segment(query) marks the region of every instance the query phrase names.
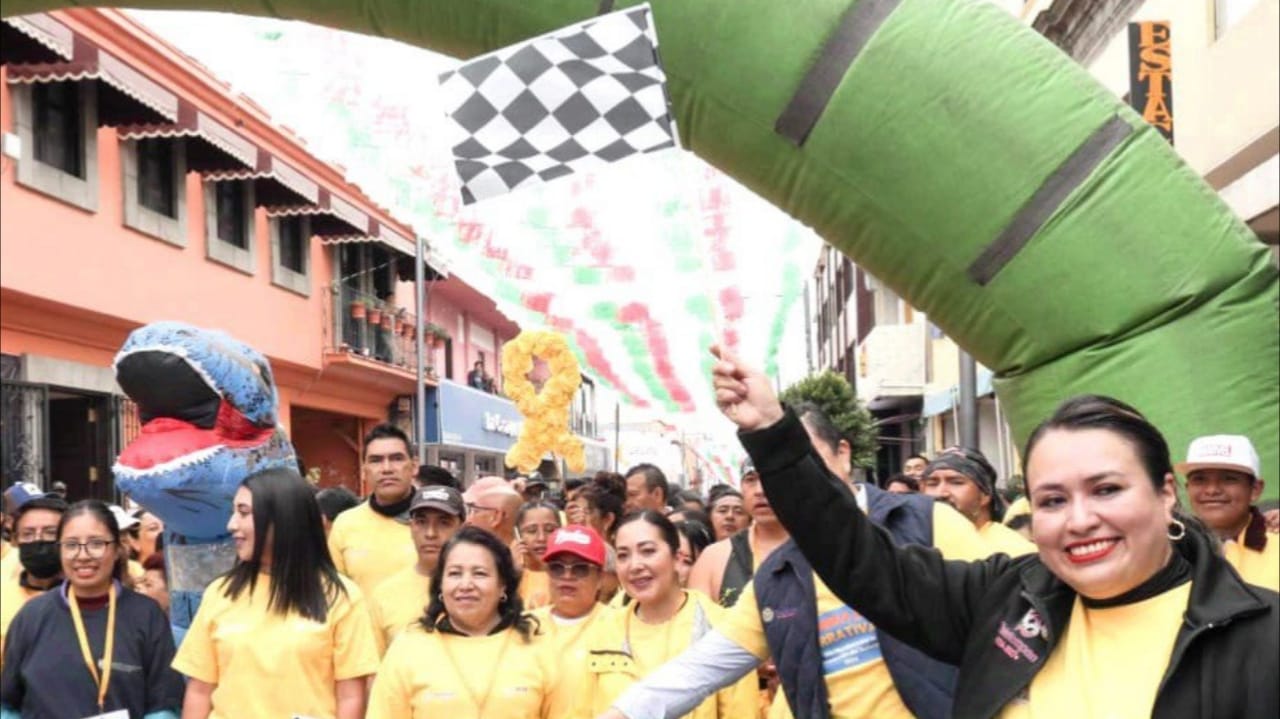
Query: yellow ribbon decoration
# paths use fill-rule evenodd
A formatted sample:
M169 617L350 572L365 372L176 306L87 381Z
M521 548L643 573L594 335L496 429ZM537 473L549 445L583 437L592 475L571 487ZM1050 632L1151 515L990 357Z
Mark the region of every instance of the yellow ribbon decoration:
M527 330L503 345L502 353L504 390L525 418L516 444L505 455L505 464L526 473L536 470L544 453L551 452L564 458L572 472L582 472L585 468L585 454L583 444L570 431L570 407L581 382L580 366L564 338L555 332ZM552 373L539 393L527 377L532 370L535 356L544 359Z

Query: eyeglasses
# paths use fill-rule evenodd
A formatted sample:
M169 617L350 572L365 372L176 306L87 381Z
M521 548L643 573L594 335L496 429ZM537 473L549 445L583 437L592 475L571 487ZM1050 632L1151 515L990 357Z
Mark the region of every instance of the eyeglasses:
M499 511L498 509L490 507L486 507L474 504L466 504L466 507L468 516L484 511Z
M91 539L86 542L82 543L74 541L65 541L59 543L62 555L67 558L73 558L79 555L81 549L83 548L88 557L93 559L100 558L104 555L107 547L115 542L102 539Z
M57 541L57 527L47 527L42 529L38 529L32 528L21 531L18 535L18 543L27 543L39 541Z
M558 579L570 576L574 579L585 579L591 575L594 565L583 563L575 563L551 562L546 565L549 575L553 578Z

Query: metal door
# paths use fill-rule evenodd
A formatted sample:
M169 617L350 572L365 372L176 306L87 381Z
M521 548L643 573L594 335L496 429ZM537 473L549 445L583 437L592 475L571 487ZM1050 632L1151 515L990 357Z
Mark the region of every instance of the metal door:
M6 379L0 381L0 470L6 487L16 482L31 482L44 489L48 489L48 476L49 460L48 387L44 385Z

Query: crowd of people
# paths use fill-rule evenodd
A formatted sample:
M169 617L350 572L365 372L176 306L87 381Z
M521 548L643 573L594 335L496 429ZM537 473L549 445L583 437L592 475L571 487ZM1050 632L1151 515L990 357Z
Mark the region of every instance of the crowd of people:
M341 487L318 491L290 469L259 472L239 486L226 527L237 554L233 569L210 584L189 631L175 638L168 622L161 522L151 515L16 485L6 491L0 585L0 717L286 718L741 719L796 717L1260 717L1280 714L1280 542L1274 521L1256 504L1263 487L1256 451L1242 435L1208 435L1194 441L1176 466L1163 436L1135 409L1106 396L1069 399L1037 428L1024 449L1024 493L1010 497L991 463L977 449L957 447L906 460L902 473L877 484L857 480L850 441L815 404L783 406L763 376L724 354L715 365L717 400L748 452L736 487L716 486L705 497L676 487L653 464L568 482L555 494L542 479L481 478L464 489L445 468L418 465L409 437L391 424L375 427L363 442L364 501ZM1178 475L1191 511L1179 506Z

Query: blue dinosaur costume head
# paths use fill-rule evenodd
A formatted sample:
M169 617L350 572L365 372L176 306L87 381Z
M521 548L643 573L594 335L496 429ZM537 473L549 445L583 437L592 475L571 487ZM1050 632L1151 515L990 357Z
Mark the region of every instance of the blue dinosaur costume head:
M226 530L235 492L245 478L264 469L283 467L298 470L294 451L277 422L277 394L268 361L262 354L222 332L202 329L178 322L156 322L133 331L117 355L114 363L118 384L137 405L144 424L140 435L122 451L113 469L118 487L165 523L165 549L174 623L180 630L188 625L208 582L231 567L236 556Z

